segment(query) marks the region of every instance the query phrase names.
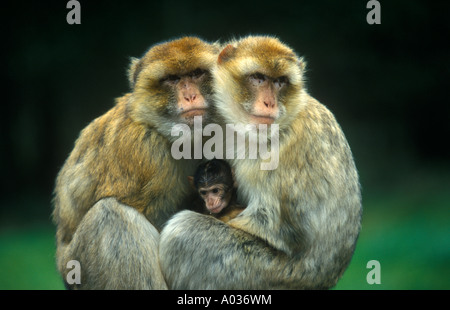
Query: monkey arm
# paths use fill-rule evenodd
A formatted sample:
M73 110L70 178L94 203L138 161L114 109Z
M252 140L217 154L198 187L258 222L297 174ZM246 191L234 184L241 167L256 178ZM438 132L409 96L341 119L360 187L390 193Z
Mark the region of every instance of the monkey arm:
M262 224L251 215L245 213L227 224L210 216L188 211L181 211L171 218L161 232L159 250L161 269L169 289L327 289L335 285L347 266L353 250L353 242L348 245L336 243L335 238L342 238L333 230L323 226L317 227L321 232L315 235L302 237L300 232L293 233L289 224L278 230L265 226L251 233L251 226ZM308 220L301 225L309 225ZM312 216L305 213L304 218ZM353 241L353 236L348 239ZM241 229L236 227L243 225Z
M160 246L160 262L163 273L170 289L256 289L293 288L296 278L291 276L292 268L289 263L290 259L286 254L272 247L262 240L239 229L234 228L209 216L202 215L191 211L182 211L174 216L167 224L161 233Z
M232 209L222 216L221 215L218 219L226 223L235 218L244 210L244 207L234 205L228 207Z

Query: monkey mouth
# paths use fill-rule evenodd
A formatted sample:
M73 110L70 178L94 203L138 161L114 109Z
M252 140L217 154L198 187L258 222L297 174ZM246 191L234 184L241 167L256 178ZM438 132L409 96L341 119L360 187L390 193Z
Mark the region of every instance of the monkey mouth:
M250 115L251 121L256 124L266 124L270 125L274 123L275 119L275 118L271 116L257 115L252 115L254 114Z
M207 207L207 208L210 213L214 213L215 214L220 213L224 208L224 206L225 205L221 204L217 206L212 208Z
M206 108L193 108L182 112L181 115L182 117L187 118L191 118L195 116L201 116L205 114L206 112Z

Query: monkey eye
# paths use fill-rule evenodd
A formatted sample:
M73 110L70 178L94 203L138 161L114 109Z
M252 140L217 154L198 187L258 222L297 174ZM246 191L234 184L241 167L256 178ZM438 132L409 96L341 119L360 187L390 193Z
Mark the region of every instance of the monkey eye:
M177 84L180 79L180 77L176 75L169 75L164 78L160 80L162 81L160 82L166 82L172 84Z
M200 194L203 196L206 195L207 192L202 190L201 192L200 190Z
M211 191L215 194L217 194L219 191L219 189L217 188L215 188Z
M250 81L255 85L259 85L266 81L267 77L264 75L260 73L254 73L249 76Z
M281 77L280 77L274 80L274 84L276 88L280 89L285 86L289 82L287 77L283 76Z
M198 68L199 69L197 69L193 71L188 74L189 76L196 79L199 78L204 75L207 71L203 70Z

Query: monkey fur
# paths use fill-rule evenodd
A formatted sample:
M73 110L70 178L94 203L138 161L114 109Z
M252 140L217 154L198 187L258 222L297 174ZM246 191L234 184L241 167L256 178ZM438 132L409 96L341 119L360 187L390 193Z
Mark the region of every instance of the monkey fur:
M210 217L190 211L181 211L170 219L161 233L159 253L162 272L170 288L179 289L328 289L336 284L351 260L360 230L362 210L359 179L350 148L341 129L332 113L323 105L307 93L304 83L305 63L289 47L272 37L251 36L229 43L219 55L217 66L214 70L214 84L217 109L223 124L248 123L255 121L249 116L259 95L251 91L249 77L262 75L261 82L271 81L271 89L280 84L280 90L273 91L276 95L276 101L270 104L277 107L270 116L274 124L279 124L279 166L273 170L260 170L261 159L230 159L238 185L238 196L247 209L226 224Z
M118 99L115 106L106 113L93 121L81 132L70 155L58 175L54 195L53 219L57 226L57 266L64 280L69 272L65 265L71 260L79 260L81 267L81 284L67 285L75 289L167 289L166 284L160 270L158 252L159 232L166 221L179 210L184 198L193 192L185 181L199 161L194 160L175 160L171 155L171 128L178 123L192 124L192 117L200 113L206 125L209 118L207 109L212 103L211 77L210 72L216 61L219 50L217 45L210 44L194 37L186 37L153 46L141 59L133 59L128 74L132 92ZM190 104L202 109L188 112Z
M55 191L53 219L57 225L57 265L62 276L66 280L68 260L78 260L81 264L81 284L69 288L115 289L325 289L334 286L350 262L359 233L362 210L358 176L349 146L341 129L330 111L307 93L304 83L304 61L278 39L269 37L248 37L230 42L219 55L218 45L211 45L194 38L185 38L155 46L140 60L134 59L128 73L133 92L118 99L115 107L94 121L82 131L71 154L58 175ZM208 79L199 86L207 107L203 124L210 122L209 111L217 109L221 124L264 122L279 124L279 166L273 170L260 170L262 159L230 159L238 185L239 203L248 207L227 224L212 217L186 210L179 212L183 203L193 192L185 181L199 162L192 160L174 160L170 155L170 128L179 121L174 104L178 95L159 86L157 82L169 75L169 82L175 80L171 76L192 72L199 68L212 72L215 106L211 105L213 92ZM253 118L248 116L252 109L256 110L254 102L272 95L276 100L277 111L268 116ZM249 80L252 75L264 82L268 76L272 84L265 91L253 92ZM271 91L281 83L280 90Z

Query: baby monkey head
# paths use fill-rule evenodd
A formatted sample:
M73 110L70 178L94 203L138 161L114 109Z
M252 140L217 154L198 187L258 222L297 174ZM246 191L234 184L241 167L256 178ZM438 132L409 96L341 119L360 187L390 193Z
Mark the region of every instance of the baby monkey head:
M189 179L193 186L198 192L205 204L206 209L211 213L219 213L231 203L234 191L234 180L232 170L228 163L223 160L215 159L199 165L196 171L194 177Z

